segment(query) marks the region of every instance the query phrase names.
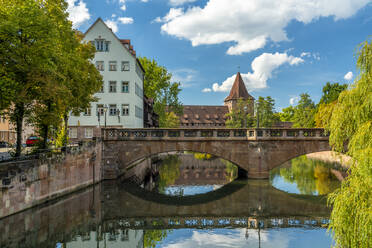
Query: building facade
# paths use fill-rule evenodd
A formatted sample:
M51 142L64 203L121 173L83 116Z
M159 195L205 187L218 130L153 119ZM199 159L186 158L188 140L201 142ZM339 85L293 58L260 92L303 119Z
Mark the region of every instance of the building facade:
M238 71L234 83L228 96L225 98L223 106L215 106L193 105L185 105L183 108L183 113L180 117L180 128L225 128L226 124L225 123L227 119L226 114L228 114L231 110L235 108L240 98L241 99L249 102L247 112L247 113L254 117L254 99L248 92L246 88L243 79Z
M86 31L83 41L92 43L96 48L96 53L93 62L103 77L104 82L100 91L94 95L100 100L91 103L91 106L78 116L71 115L69 119L69 134L70 140L82 140L100 136L100 128L106 126L106 127L129 128L144 128L144 96L143 89L144 71L129 40L125 39L119 39L105 23L100 18Z
M12 128L8 120L8 119L3 116L0 115L0 142L6 142L12 144L14 144L16 141L16 133Z

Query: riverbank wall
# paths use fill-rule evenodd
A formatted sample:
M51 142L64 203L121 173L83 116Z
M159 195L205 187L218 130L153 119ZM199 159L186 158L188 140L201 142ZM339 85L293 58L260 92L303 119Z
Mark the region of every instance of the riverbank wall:
M316 160L320 160L326 162L332 163L336 163L343 167L343 168L347 169L350 167L351 157L347 156L347 155L331 151L321 151L323 152L319 152L308 154L306 156L307 158Z
M0 164L0 218L5 217L57 198L64 195L80 190L98 182L102 181L101 168L102 147L100 141L94 142L77 147L68 148L66 152L54 153L53 152L40 155L39 159L16 161Z

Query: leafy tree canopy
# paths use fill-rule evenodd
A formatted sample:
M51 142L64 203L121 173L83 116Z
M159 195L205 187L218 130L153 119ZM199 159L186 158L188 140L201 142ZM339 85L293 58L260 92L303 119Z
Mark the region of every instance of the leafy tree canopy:
M303 93L300 95L300 99L298 103L294 108L294 113L292 121L293 121L293 127L307 128L311 128L315 126L314 116L316 112L316 107L314 103L311 99L308 93Z
M158 65L155 60L151 60L145 57L139 58L139 60L145 71L144 82L144 88L146 96L154 99L154 110L159 116L159 127L167 127L168 125L169 118L173 118L173 115L166 114L166 112L173 112L178 115L181 114L183 110L182 105L178 97L180 90L180 83L175 82L171 83L172 76L165 67Z
M239 99L235 107L227 114L226 113L226 117L228 117L228 120L226 120L226 127L231 128L236 128L253 127L254 125L254 119L248 112L250 104L251 106L251 102L252 101L248 100Z
M259 126L268 128L273 126L275 123L279 121L279 116L275 114L275 109L274 111L275 104L275 100L269 96L265 98L260 96L256 107L257 109L259 121Z

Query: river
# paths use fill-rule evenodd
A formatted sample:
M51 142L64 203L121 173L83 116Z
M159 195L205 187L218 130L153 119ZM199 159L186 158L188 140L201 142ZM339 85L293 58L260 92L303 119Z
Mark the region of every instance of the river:
M145 247L255 247L331 247L333 240L327 229L330 211L326 204L327 194L340 187L339 176L344 174L335 170L335 165L309 159L305 156L297 158L272 171L269 180L249 180L241 177L237 166L227 161L206 154L191 153L165 154L139 162L129 174L117 180L106 181L84 190L49 203L0 220L0 248L19 247Z

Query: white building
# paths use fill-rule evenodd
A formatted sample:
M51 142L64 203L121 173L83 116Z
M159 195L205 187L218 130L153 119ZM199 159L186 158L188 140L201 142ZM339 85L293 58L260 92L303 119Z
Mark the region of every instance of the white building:
M144 124L143 115L144 104L143 97L143 85L144 71L139 61L133 48L130 44L130 40L120 40L103 21L100 17L85 33L84 42L91 42L97 49L93 62L103 77L104 83L100 92L96 93L95 97L99 98L98 102L92 102L91 107L78 116L71 115L68 123L70 128L69 133L70 139L87 139L100 136L100 132L99 128L105 126L109 127L142 128Z

